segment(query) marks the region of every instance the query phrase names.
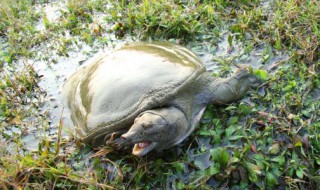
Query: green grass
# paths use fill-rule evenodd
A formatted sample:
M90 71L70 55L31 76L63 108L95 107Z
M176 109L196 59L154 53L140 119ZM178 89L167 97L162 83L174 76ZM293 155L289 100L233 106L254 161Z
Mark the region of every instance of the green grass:
M29 48L30 48L39 43L41 38L35 28L35 25L40 16L39 12L32 10L33 2L28 0L16 1L12 1L2 0L0 8L1 19L0 26L0 35L5 37L7 41L8 48L6 48L4 52L2 52L5 56L7 61L10 63L19 55L26 56L30 55Z
M270 2L271 10L267 10L257 1L202 1L198 0L188 1L145 0L141 1L111 1L109 7L105 1L81 1L69 0L60 12L61 16L55 21L49 21L43 10L34 8L46 5L47 1L13 1L3 0L0 7L0 35L5 44L0 51L0 177L0 189L54 189L123 189L127 188L138 189L171 189L222 189L227 187L233 189L316 189L320 184L320 106L319 95L320 79L319 42L320 14L318 1L300 1L294 0ZM115 42L112 35L120 39L176 41L189 47L206 42L214 48L225 31L229 31L228 43L231 48L236 41L245 47L245 53L249 53L260 47L265 47L262 56L265 64L279 51L287 52L289 59L278 64L276 72L267 74L260 70L254 72L266 79L266 84L258 91L250 93L246 99L226 106L209 106L197 130L185 141L180 145L155 155L148 155L142 158L133 157L127 152L116 152L109 148L93 151L72 138L67 139L57 135L53 137L48 136L40 140L37 151L27 151L21 139L24 134L28 134L28 128L34 126L48 128L49 117L39 111L43 103L38 98L43 94L37 85L39 78L32 67L26 67L14 60L39 59L37 46L48 45L42 58L50 64L54 56L67 56L74 44L81 46L81 43L101 47ZM230 70L229 61L224 59L223 63L226 73ZM36 31L36 26L39 22L43 23L45 31ZM100 13L103 17L103 21L95 19ZM8 133L13 128L20 132Z
M132 35L142 39L146 39L150 38L155 39L159 39L163 38L168 39L173 38L177 39L181 38L185 40L193 39L202 34L202 35L208 31L214 29L219 21L219 15L215 12L214 7L203 4L196 1L184 2L173 4L172 2L163 0L159 1L148 1L146 0L139 4L134 1L127 3L124 1L113 1L113 9L110 16L106 18L109 21L116 22L114 29L118 37L123 37L125 33L129 33Z
M237 23L232 26L233 32L239 32L243 38L245 32L252 34L255 39L256 43L263 42L270 43L276 49L280 50L285 49L289 49L291 53L295 54L303 59L304 62L317 62L319 59L319 40L320 36L319 29L320 25L319 21L320 15L320 3L317 1L307 0L302 3L294 0L287 1L276 1L272 3L273 11L268 14L262 14L262 8L250 9L252 10L240 12L236 15Z

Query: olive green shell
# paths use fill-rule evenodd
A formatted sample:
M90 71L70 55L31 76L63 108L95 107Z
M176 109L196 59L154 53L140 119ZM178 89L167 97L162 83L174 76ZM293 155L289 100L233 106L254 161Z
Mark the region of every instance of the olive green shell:
M67 81L63 89L64 98L69 109L72 120L76 128L79 137L86 143L93 146L97 146L104 143L102 140L105 135L131 126L136 116L143 111L164 106L174 99L183 88L191 84L197 76L205 71L205 67L197 57L189 50L179 45L163 42L155 43L134 43L124 46L108 55L104 55L94 62L73 74Z

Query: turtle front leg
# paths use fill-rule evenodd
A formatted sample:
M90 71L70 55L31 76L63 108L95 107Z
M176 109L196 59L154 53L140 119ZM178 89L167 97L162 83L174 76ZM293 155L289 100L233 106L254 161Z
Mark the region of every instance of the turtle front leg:
M250 73L245 69L240 69L234 73L231 77L227 78L212 78L209 74L205 73L201 80L205 80L208 85L205 85L204 91L199 95L201 99L203 99L205 104L209 103L222 104L226 104L238 100L246 93L251 89L255 89L259 87L262 83L261 79L257 78L257 77ZM200 81L203 82L205 81Z

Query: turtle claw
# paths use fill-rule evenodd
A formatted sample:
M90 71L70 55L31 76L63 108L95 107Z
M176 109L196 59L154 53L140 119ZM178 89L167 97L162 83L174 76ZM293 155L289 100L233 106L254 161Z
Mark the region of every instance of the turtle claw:
M117 149L127 149L125 148L129 146L126 145L129 145L129 142L126 140L122 138L119 138L115 140L113 144L113 147Z
M105 140L106 138L106 145L108 145L116 149L126 148L125 147L126 144L127 146L127 140L126 140L122 138L121 139L121 135L125 133L125 131L119 131L111 133L107 135L106 134Z

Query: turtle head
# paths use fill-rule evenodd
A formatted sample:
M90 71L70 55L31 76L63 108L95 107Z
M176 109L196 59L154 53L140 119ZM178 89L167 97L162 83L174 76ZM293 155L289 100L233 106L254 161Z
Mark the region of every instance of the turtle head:
M172 141L173 142L175 138L176 131L176 127L171 126L169 122L162 116L156 112L151 111L147 111L142 113L135 119L134 123L129 130L129 131L121 136L127 143L133 145L132 154L139 156L143 156L152 150L157 149L159 150L168 148L173 145Z

